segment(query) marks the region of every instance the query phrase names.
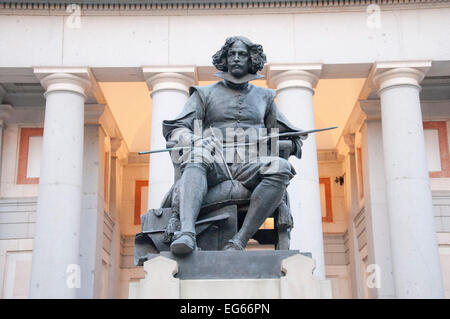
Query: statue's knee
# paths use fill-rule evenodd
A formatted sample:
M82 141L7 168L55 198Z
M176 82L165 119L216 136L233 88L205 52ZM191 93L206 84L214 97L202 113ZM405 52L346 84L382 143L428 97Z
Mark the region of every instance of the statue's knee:
M292 166L289 162L289 161L283 158L278 158L277 157L276 162L279 168L279 171L284 173L287 172L292 172Z
M186 153L184 156L181 166L182 171L188 167L197 167L202 168L206 171L205 172L213 168L213 163L210 159L210 157L206 156L204 150L198 148Z
M285 184L289 184L289 180L292 179L295 174L293 168L290 163L286 160L278 157L268 158L268 163L263 168L262 172L261 172L265 179L270 179Z
M285 159L277 157L271 159L270 164L271 170L276 174L287 174L292 172L292 167L290 163Z
M206 175L209 168L209 167L207 164L203 163L184 163L186 164L182 166L182 173L189 169L198 170L202 171Z

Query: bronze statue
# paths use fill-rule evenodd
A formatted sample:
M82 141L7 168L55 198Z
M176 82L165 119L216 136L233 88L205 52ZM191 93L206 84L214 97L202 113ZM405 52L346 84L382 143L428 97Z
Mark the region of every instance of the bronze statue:
M221 247L203 248L203 249L244 250L249 239L253 236L268 217L274 216L279 234L284 231L283 243L280 247L281 234L278 240L278 249L289 249L289 231L293 226L286 190L290 180L296 173L287 158L292 155L301 158L302 139L307 137L293 134L276 144L280 151L279 155L266 154L246 157L233 145L238 137L242 145L249 145L260 140L264 134L249 136L240 133L249 131L274 133L299 132L276 108L274 90L252 85L249 81L262 78L257 72L263 69L266 58L261 45L255 44L245 37L236 36L228 38L223 46L213 57L213 64L221 72L214 74L224 80L208 86L194 86L190 88L190 96L181 113L175 119L163 121L163 133L169 146L180 147L171 154L174 161L176 182L163 201L161 210L153 210L142 217L142 233L137 235L149 234L159 251L169 249L174 254L188 254L197 248L197 240L204 224L211 225L227 219L232 220L231 213L211 214L212 206L216 209L232 204L239 208L241 204L246 203L240 229L231 233ZM199 222L199 213L205 209L203 222ZM164 232L164 236L157 238L153 236L158 232ZM161 220L154 216L165 216ZM229 129L234 131L230 138ZM141 243L137 236L136 244ZM199 135L198 122L201 126ZM136 254L141 256L143 252Z

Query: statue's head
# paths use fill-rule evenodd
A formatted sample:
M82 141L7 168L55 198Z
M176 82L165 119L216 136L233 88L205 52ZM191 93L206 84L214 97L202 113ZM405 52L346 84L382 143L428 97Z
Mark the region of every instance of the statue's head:
M225 43L217 53L213 55L213 64L218 70L229 73L235 77L240 78L248 74L248 73L255 74L262 69L266 61L266 57L264 53L261 45L251 42L248 38L241 36L234 36L226 39Z

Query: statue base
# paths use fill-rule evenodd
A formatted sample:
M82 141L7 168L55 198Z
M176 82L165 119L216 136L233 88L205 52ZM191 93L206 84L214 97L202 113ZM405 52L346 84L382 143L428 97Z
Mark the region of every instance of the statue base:
M176 256L168 252L148 255L149 260L144 263L145 278L134 284L130 284L129 298L134 299L166 298L179 299L191 298L196 299L268 299L303 298L331 298L331 282L327 280L321 280L312 274L316 264L309 253L302 253L292 250L263 250L259 251L197 251L185 257Z

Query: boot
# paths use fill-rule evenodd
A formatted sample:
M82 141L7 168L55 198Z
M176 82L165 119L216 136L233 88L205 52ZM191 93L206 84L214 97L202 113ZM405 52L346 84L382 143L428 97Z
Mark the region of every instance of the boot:
M196 249L196 238L195 225L203 200L203 199L207 192L207 186L206 171L204 168L194 165L186 167L181 177L180 194L180 219L181 227L180 231L175 234L174 239L170 247L171 252L174 254L188 254Z
M170 249L173 254L181 255L185 255L191 253L192 253L192 251L196 249L196 242L195 233L185 232L175 232L174 237L174 239L171 245L170 244Z

